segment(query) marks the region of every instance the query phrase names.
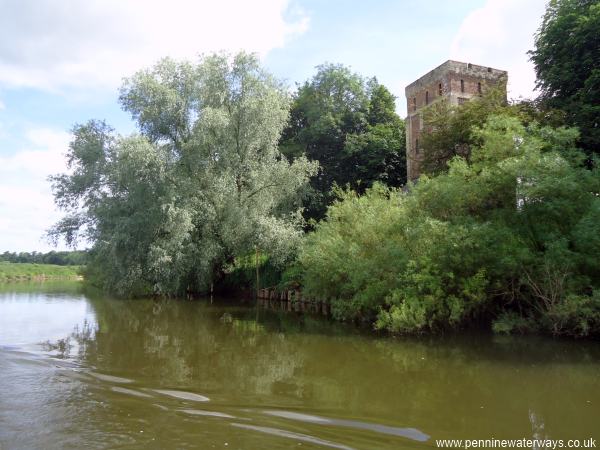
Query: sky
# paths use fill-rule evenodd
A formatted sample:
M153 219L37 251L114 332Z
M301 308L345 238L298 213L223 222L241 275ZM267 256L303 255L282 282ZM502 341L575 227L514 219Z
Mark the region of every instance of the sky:
M526 52L533 47L533 37L541 22L546 0L313 0L85 0L0 0L0 180L0 251L48 251L53 248L44 238L45 231L62 216L53 203L48 176L66 171L65 157L74 124L93 119L104 119L121 134L135 133L135 126L129 116L120 109L117 99L119 86L124 78L166 56L194 61L201 53L244 50L257 53L266 68L293 88L313 76L317 66L326 62L344 64L365 77L375 76L397 96L397 111L402 117L406 113L404 87L449 58L509 71L509 98L534 98L535 73Z

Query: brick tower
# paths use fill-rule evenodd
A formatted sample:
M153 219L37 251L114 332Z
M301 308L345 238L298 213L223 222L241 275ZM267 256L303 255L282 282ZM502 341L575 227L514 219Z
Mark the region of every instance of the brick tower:
M423 127L421 113L423 108L445 98L453 105L459 105L483 93L491 86L500 85L506 92L506 86L508 74L504 71L478 65L448 60L409 85L405 89L407 104L406 133L407 180L417 180L420 174L420 163L423 157L419 147L419 137Z

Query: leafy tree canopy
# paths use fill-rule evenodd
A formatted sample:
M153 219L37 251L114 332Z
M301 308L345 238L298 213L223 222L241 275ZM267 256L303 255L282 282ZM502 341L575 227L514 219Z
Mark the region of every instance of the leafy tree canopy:
M180 294L188 290L200 290L219 277L224 265L238 255L259 247L281 262L288 257L301 236L300 193L318 166L302 156L289 163L279 152L277 144L288 118L290 101L284 86L261 68L255 56L241 53L233 57L215 55L204 57L196 64L165 59L152 68L138 73L124 83L120 95L122 106L137 122L141 133L131 136L118 136L106 123L95 121L76 126L68 154L69 173L52 177L55 201L68 214L48 233L55 238L64 238L72 244L82 237L93 244L91 271L106 288L128 295L145 293Z
M588 154L597 153L600 148L600 4L595 0L550 0L535 42L535 49L530 52L530 56L535 66L537 77L537 86L541 91L541 98L548 106L565 111L569 125L578 126L581 132L581 144Z
M458 156L469 159L473 148L481 144L480 136L476 132L492 115L503 115L515 117L526 125L534 123L557 128L564 124L564 115L561 111L549 108L538 101L524 100L512 103L507 102L506 98L505 85L489 89L485 94L460 105L453 106L445 99L434 103L423 110L423 128L420 147L423 158L421 162L421 171L431 176L447 171L449 163L453 157Z
M316 219L322 218L329 203L333 200L332 187L349 185L362 192L375 181L381 181L393 186L399 186L405 183L405 145L404 124L395 112L395 100L392 94L374 78L367 80L343 65L325 64L318 67L316 76L299 87L293 102L290 124L285 131L281 146L282 152L290 157L304 155L311 160L319 161L322 170L311 181L312 193L307 216Z
M491 115L509 111L506 101L505 94L502 88L497 88L489 91L484 95L458 106L453 106L444 99L435 103L424 109L422 119L424 124L420 145L423 158L421 165L422 172L431 175L446 171L448 162L455 156L460 156L466 158L470 157L471 149L477 142L473 129L482 126Z

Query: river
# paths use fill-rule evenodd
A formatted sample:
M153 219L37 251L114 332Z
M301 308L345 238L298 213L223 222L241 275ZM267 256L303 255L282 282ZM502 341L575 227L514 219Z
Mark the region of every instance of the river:
M506 337L483 334L411 338L380 337L317 317L258 309L227 299L208 301L153 300L118 300L85 291L79 282L48 282L35 284L19 283L0 286L0 450L69 449L416 449L435 448L438 439L561 439L596 440L600 446L600 342L557 340L538 337Z

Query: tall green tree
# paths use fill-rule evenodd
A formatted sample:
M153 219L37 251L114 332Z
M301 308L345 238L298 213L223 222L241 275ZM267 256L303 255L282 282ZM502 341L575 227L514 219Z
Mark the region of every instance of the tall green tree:
M363 190L371 185L376 179L395 186L403 184L405 180L405 143L403 122L395 113L394 98L388 90L375 79L366 80L343 65L325 64L318 67L316 76L299 87L293 102L290 124L285 131L281 146L282 152L289 156L306 155L310 160L319 161L321 168L319 174L311 179L312 192L307 213L308 218L320 219L324 216L327 206L335 197L331 190L334 185L349 185L358 190Z
M370 94L367 115L367 124L363 132L347 135L342 157L346 171L346 180L340 179L337 183L341 185L349 185L359 193L363 193L376 182L380 182L392 187L398 187L404 185L406 181L406 140L404 122L395 112L395 98L386 87L373 80L369 83Z
M600 3L596 0L550 0L544 18L535 40L535 49L530 52L530 56L535 66L537 77L537 86L541 92L541 98L548 106L562 110L566 113L568 124L579 127L581 134L581 144L588 154L600 152Z
M103 122L92 121L74 128L74 138L67 153L71 173L52 176L55 201L67 214L50 232L50 236L72 243L81 237L93 243L91 267L99 281L107 288L122 294L180 294L187 290L200 290L219 277L225 264L257 247L281 261L288 257L301 236L300 192L316 170L316 164L301 156L290 162L280 154L277 144L288 118L290 99L283 85L262 69L255 56L241 53L232 58L222 54L203 57L197 65L165 59L152 68L138 73L124 83L120 97L123 107L137 122L141 133L131 136L118 136Z

